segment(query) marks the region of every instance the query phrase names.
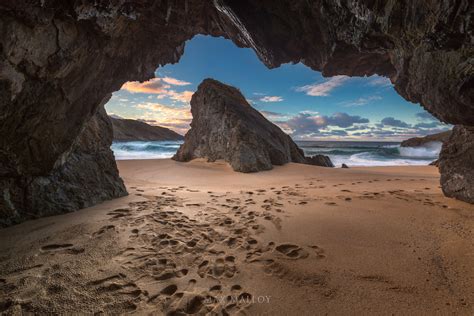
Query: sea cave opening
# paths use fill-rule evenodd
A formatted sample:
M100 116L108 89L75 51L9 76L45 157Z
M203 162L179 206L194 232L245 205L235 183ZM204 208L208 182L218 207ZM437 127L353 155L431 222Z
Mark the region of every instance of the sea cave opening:
M406 101L394 89L389 79L381 76L357 77L339 76L324 78L321 74L301 64L285 64L273 69L266 68L252 49L238 47L226 38L198 35L187 42L179 62L156 68L154 79L140 83L132 81L124 84L120 90L113 93L112 97L105 107L116 129L112 149L117 160L171 158L183 142L183 137L189 129L192 118L190 111L190 100L200 82L206 78L214 78L241 90L249 104L291 136L307 155L327 154L338 168L343 164L355 166L425 165L437 159L441 148L441 141L435 140L416 147L400 147L400 141L448 131L452 126L441 122L418 105ZM134 126L122 126L127 119L139 121L155 127L156 133L134 131Z
M0 314L29 314L278 315L335 314L470 314L474 301L474 272L472 263L474 223L474 95L471 2L463 0L438 1L224 0L15 1L0 3L0 255ZM427 165L438 156L439 138L412 138L452 128L438 120L455 125L444 141L437 166ZM180 145L176 160L168 159ZM184 143L174 138L187 133Z

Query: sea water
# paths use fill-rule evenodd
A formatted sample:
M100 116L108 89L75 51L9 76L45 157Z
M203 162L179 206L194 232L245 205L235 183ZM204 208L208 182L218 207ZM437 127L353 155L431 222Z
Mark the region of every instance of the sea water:
M406 165L427 165L438 158L442 143L438 142L432 142L420 147L401 147L400 143L388 142L336 141L298 141L297 143L304 151L307 156L318 154L328 155L335 166L340 166L344 163L350 166L383 166Z
M295 141L304 151L307 156L322 154L329 156L335 165L340 167L344 163L350 166L384 166L407 165L426 165L437 159L442 145L440 142L431 142L422 147L400 147L400 143L392 142L333 141ZM117 160L140 159L159 159L172 157L183 142L181 141L133 141L131 142L114 142L111 147Z

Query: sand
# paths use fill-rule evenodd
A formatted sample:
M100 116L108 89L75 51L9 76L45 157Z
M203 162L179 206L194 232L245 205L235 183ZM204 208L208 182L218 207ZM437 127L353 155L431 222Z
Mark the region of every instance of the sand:
M117 163L131 195L73 213L35 220L0 230L0 312L73 313L91 313L188 314L199 313L290 315L341 314L449 314L470 315L474 314L474 206L444 197L439 187L439 173L433 166L382 167L337 169L291 164L255 174L234 173L224 162L210 163L198 160L188 163L179 163L169 160L118 161Z

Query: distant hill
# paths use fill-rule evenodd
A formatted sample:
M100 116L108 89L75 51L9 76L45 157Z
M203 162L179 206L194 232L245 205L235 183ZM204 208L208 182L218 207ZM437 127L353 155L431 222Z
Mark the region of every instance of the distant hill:
M154 141L177 140L182 140L185 138L183 136L167 128L162 127L158 126L153 126L141 121L129 119L116 118L109 116L111 120L113 125L113 129L114 141Z
M439 142L443 143L447 141L448 140L450 136L452 131L450 130L448 131L439 133L425 136L423 137L419 137L411 138L406 140L401 143L401 147L417 147L422 146L430 142Z

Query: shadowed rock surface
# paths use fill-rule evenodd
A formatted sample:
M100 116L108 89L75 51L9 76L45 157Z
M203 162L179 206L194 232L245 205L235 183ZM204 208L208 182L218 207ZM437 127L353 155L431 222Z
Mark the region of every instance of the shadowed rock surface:
M334 165L328 156L319 154L310 157L306 157L306 163L312 165L327 167L334 167Z
M112 125L102 105L101 105L95 115L88 122L77 138L70 151L63 155L51 173L46 176L16 177L0 177L0 184L3 188L3 199L0 199L0 227L17 223L28 219L59 214L91 206L103 201L127 195L124 184L118 173L113 154L110 148L112 141Z
M113 139L116 141L157 141L178 140L182 140L185 138L183 136L167 128L162 127L158 126L153 126L141 121L129 119L121 119L109 117L112 123L113 129Z
M282 165L289 162L305 163L304 152L278 127L269 121L260 113L250 106L238 89L212 79L205 79L199 86L191 101L191 110L193 117L191 128L185 136L185 144L181 145L173 159L184 162L197 158L206 158L211 162L221 158L228 162L235 171L246 172L254 172L273 169L273 165Z
M452 131L450 130L451 131L447 131L422 137L416 137L412 138L402 141L400 146L403 147L419 147L431 142L439 142L443 143L447 142L451 135Z
M472 24L473 4L470 0L414 1L375 1L289 0L274 1L226 0L205 1L199 0L177 1L152 0L146 1L41 1L11 0L0 3L0 149L1 205L7 205L17 186L26 191L25 178L51 176L86 126L106 96L117 90L127 81L151 79L157 66L178 62L184 51L185 42L197 34L224 36L240 46L253 48L265 66L276 67L287 62L302 63L326 76L342 75L359 76L378 74L390 78L397 92L410 101L417 102L443 122L474 127L474 56ZM20 183L12 188L9 181L13 178ZM85 183L70 183L81 187Z
M453 197L470 203L474 203L474 128L469 128L461 126L455 126L451 136L447 142L443 145L438 163L441 174L441 183L443 191L446 196Z

